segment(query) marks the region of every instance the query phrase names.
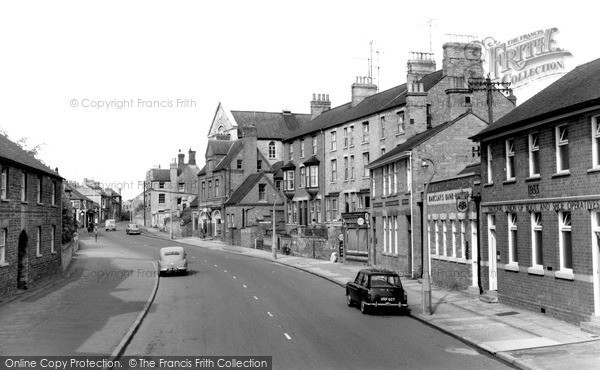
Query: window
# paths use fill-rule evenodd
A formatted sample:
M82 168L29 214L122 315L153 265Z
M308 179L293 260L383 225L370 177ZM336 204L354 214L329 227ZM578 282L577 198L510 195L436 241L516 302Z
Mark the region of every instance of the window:
M488 185L493 183L492 160L492 149L491 144L488 144L486 148L487 148L487 181Z
M288 203L286 204L287 210L287 223L289 224L293 222L292 207L292 203Z
M393 253L394 240L393 238L394 234L393 223L393 217L391 216L386 219L388 219L388 223L389 241L389 252L392 253Z
M259 160L257 162L257 171L263 170L262 169L262 162L263 161Z
M398 254L398 223L397 216L393 216L394 232L394 253L397 254Z
M41 251L41 240L42 230L41 226L38 226L36 230L36 237L37 235L36 242L36 254L38 257L42 256Z
M386 165L382 167L382 196L386 196L388 193L388 173L389 169L388 165Z
M281 185L282 185L282 181L280 180L276 180L275 182L277 190L281 191L282 190Z
M289 150L289 159L290 161L293 160L293 143L290 143L288 148Z
M385 216L382 217L383 229L383 242L384 252L389 252L388 247L389 244L388 239L388 233L387 228L388 226L387 217Z
M362 127L363 125L363 133L362 142L368 142L369 140L369 122L363 122Z
M566 125L556 127L556 133L555 131L556 139L556 153L557 173L569 171L569 159L568 136L568 126Z
M6 250L5 252L7 241L7 229L0 229L0 264L2 264L6 263L5 256Z
M36 191L37 195L37 202L38 204L42 203L42 182L43 180L41 176L38 176L37 179L37 187Z
M452 257L457 257L457 233L456 220L451 220L452 241Z
M300 188L305 188L306 186L306 168L304 167L300 167Z
M591 213L592 229L592 244L593 250L598 251L600 247L600 211L596 211ZM1 259L1 254L0 257Z
M434 221L435 242L435 254L438 255L440 254L439 243L439 221L435 220L437 221Z
M398 112L397 115L398 122L397 125L397 133L400 134L405 132L405 127L404 112Z
M202 182L201 185L201 196L203 199L206 198L205 186L205 182Z
M390 165L389 166L389 172L388 172L390 188L390 194L395 194L397 190L397 164L396 162Z
M600 119L599 121L600 116L595 116L597 117L592 117L592 136L593 168L600 168Z
M164 189L164 187L165 183L163 182L159 182L159 189Z
M180 192L184 192L185 190L185 184L183 183L179 183L178 186L178 191Z
M159 203L160 204L164 204L165 202L165 194L160 194L158 195Z
M318 167L317 165L313 165L308 167L309 171L309 177L308 186L314 188L318 187Z
M347 148L349 144L348 128L347 127L343 129L344 138L343 145L344 148Z
M505 141L506 159L506 180L515 180L515 160L514 143L514 139L509 139Z
M52 225L51 227L50 244L51 249L51 253L55 253L55 242L56 226Z
M331 133L331 150L334 151L337 149L337 144L336 133L337 132L333 131Z
M463 260L467 258L466 253L466 221L464 220L460 220L460 231L461 235L460 240L460 256Z
M339 219L338 208L338 199L336 198L332 198L332 220L337 220Z
M371 179L372 185L372 189L371 194L372 192L372 197L375 198L376 196L376 185L377 187L376 181L374 176L372 176Z
M381 153L382 157L386 152L386 149L385 148L381 148Z
M53 181L52 184L51 202L51 205L55 206L56 204L56 197L57 185L55 181Z
M336 159L332 159L331 162L331 182L333 182L337 181L337 161Z
M1 167L0 189L0 199L7 199L8 193L8 169L4 167Z
M208 181L208 198L211 198L212 196L212 181Z
M285 172L284 177L284 190L294 190L294 170L289 170Z
M407 193L410 193L412 190L412 172L411 163L407 158L406 163L406 183Z
M330 221L332 220L331 215L331 198L326 198L326 200L325 205L326 209L325 211L326 213L325 218L326 216L326 221Z
M446 220L442 220L442 242L443 246L442 255L447 256L447 224Z
M437 253L435 249L433 248L435 247L431 242L431 221L427 220L427 239L430 252L431 255L433 255Z
M573 273L572 254L571 229L571 212L564 212L560 211L559 214L559 233L560 265L560 269L562 272Z
M305 142L306 141L302 140L300 142L300 156L301 158L305 157Z
M344 160L344 180L348 180L349 176L348 159L348 157L344 157L343 162Z
M370 162L369 154L370 153L366 152L362 154L363 158L363 177L369 177L370 175L370 170L367 168L366 167Z
M532 243L532 267L541 268L543 269L543 258L542 235L542 214L534 212L531 215L531 221Z
M269 144L268 150L269 152L269 159L276 159L276 149L275 144L272 140Z
M242 160L237 160L237 169L242 169Z
M508 230L509 252L509 264L518 265L518 254L517 231L517 213L509 213L508 216Z
M259 195L259 201L266 201L266 184L259 184L259 189L258 187Z
M215 179L215 197L219 197L219 179Z
M27 201L27 175L23 170L21 173L21 201L23 202Z
M350 147L354 146L354 126L350 126L349 132L349 136L350 144L349 142Z
M350 158L350 179L354 179L355 177L355 164L354 155L351 155Z
M312 154L315 155L317 154L317 137L315 136L313 136L311 142L312 140Z
M539 140L539 136L538 133L533 133L529 135L529 176L532 177L536 176L540 176Z
M385 138L385 117L381 116L383 117L380 117L380 138L383 139Z
M293 223L297 223L298 221L298 202L293 201L292 204Z

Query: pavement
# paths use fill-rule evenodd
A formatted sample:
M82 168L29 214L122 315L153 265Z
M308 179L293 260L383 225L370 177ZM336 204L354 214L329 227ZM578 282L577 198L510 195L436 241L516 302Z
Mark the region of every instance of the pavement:
M422 315L421 280L403 279L403 285L407 291L409 306L412 317L521 369L597 369L600 365L600 336L581 331L579 327L550 317L498 303L486 303L477 296L464 291L449 290L432 285L432 315ZM323 278L344 287L346 283L354 279L358 271L366 267L365 265L334 262L279 254L274 262L300 269ZM220 250L252 257L273 260L271 251L231 245L219 241L202 239L191 237L174 238L175 242L198 247ZM160 238L169 239L168 235L152 228L144 228L145 234Z
M140 273L139 259L144 257L127 254L102 239L96 242L84 235L80 240L82 247L65 273L54 281L0 303L0 355L50 355L58 353L65 355L105 355L118 356L132 337L149 309L158 285L158 279L147 279L148 274L155 272L154 262L146 259ZM600 363L600 336L582 332L579 327L543 315L497 303L487 303L474 296L461 291L454 291L432 286L432 315L422 315L420 280L403 279L412 317L519 368L526 369L596 369ZM333 262L279 254L275 262L305 271L328 280L342 287L356 275L365 265ZM231 245L218 241L187 237L173 240L186 245L235 253L253 258L273 260L271 251ZM168 235L152 228L143 228L143 234L168 240Z

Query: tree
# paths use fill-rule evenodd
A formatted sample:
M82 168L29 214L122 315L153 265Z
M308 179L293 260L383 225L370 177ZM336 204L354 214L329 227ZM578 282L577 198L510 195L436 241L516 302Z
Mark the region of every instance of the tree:
M77 222L74 216L74 210L69 199L69 197L66 192L63 191L62 196L62 244L66 244L72 241L74 233L77 231Z

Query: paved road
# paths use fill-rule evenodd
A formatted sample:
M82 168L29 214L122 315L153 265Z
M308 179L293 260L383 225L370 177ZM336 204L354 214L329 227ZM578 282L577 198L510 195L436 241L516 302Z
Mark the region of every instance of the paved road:
M272 356L275 369L370 368L429 368L470 368L485 369L507 368L503 363L478 352L457 340L408 317L391 315L363 316L358 309L346 307L343 288L311 274L264 260L250 258L234 254L187 246L190 271L187 276L176 276L161 278L157 295L150 311L126 351L125 355L169 356L173 355ZM158 255L158 249L171 242L146 236L127 236L122 232L108 233L105 237L131 251L149 258Z

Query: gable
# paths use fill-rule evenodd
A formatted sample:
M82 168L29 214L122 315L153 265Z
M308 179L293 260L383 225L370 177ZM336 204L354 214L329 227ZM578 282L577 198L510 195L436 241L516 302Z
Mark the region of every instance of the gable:
M223 104L219 103L214 115L213 120L210 127L208 135L207 135L209 139L214 139L220 134L230 134L230 140L237 140L237 131L238 125L231 113L231 112L224 108Z

